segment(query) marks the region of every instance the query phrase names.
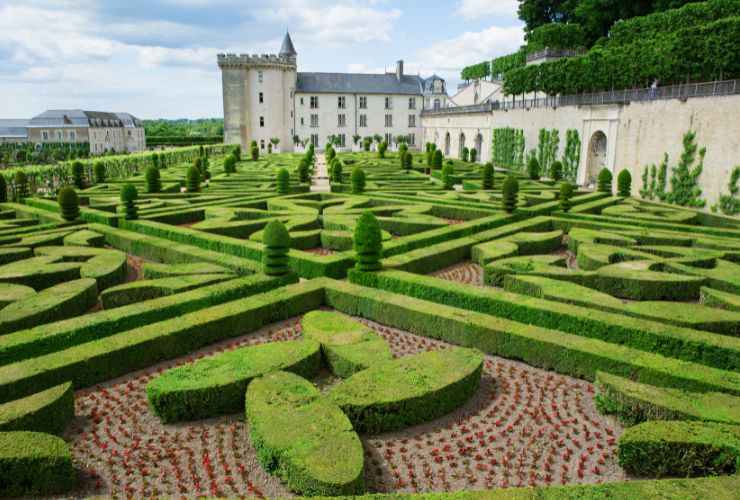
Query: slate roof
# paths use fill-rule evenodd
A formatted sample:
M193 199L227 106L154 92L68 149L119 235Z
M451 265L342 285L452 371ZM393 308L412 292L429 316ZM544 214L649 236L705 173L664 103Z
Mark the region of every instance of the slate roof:
M291 38L288 32L286 32L279 54L279 55L296 56L297 54L295 49Z
M22 138L24 139L28 137L27 127L30 120L22 119L0 119L0 137L7 138Z
M364 74L342 73L326 73L298 72L296 92L313 93L349 93L372 94L388 94L421 95L423 81L419 76L403 75L399 81L394 74Z
M61 128L64 127L77 127L81 128L90 127L112 127L135 126L141 126L140 121L128 113L117 113L93 111L87 111L76 109L63 110L48 110L36 116L29 121L28 126L32 128L49 127Z

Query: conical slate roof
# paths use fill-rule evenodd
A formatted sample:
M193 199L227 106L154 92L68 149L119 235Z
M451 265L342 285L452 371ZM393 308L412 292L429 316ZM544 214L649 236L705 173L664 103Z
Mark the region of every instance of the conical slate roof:
M286 32L279 54L279 55L296 56L297 54L290 36L288 32Z

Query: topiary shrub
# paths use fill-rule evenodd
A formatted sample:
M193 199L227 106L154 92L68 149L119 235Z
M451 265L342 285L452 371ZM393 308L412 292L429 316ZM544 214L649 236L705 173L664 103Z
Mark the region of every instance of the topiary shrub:
M381 269L382 265L380 261L382 256L382 234L379 222L375 216L370 212L364 212L360 217L355 228L353 239L353 247L356 254L356 263L355 268L360 271L377 271Z
M306 183L310 182L310 171L309 162L305 157L300 161L298 169L299 177L301 183Z
M342 183L343 165L340 159L335 159L332 171L332 181L338 183Z
M291 238L284 224L280 221L276 219L268 223L264 230L262 239L264 247L262 259L263 273L272 276L279 276L288 274L290 271L288 255L291 243Z
M442 168L443 162L443 155L441 151L442 150L435 150L433 153L432 168L436 170L438 170Z
M445 190L453 190L454 180L453 176L454 174L454 170L453 166L448 164L443 167L441 175L443 184Z
M559 161L554 161L551 166L550 173L550 178L556 182L561 181L563 174L563 164Z
M201 158L200 167L200 169L201 179L206 180L210 179L210 173L209 169L210 163L209 159L204 157L205 158Z
M473 149L470 150L470 161L471 163L475 163L477 159L477 150L473 148Z
M503 204L504 210L508 213L513 213L515 210L518 203L518 194L519 186L516 177L512 174L508 175L503 184Z
M224 171L227 175L230 174L235 173L237 160L233 153L225 157L223 167Z
M290 175L288 170L282 167L278 172L276 181L278 194L284 195L289 193L290 189Z
M370 138L365 138L363 141L363 148L365 152L369 152L370 151L372 142Z
M186 187L188 192L198 192L200 189L200 169L193 165L188 169L186 177Z
M124 205L125 218L128 220L134 220L138 218L138 211L135 202L138 198L138 191L134 185L128 183L121 186L120 198ZM195 167L191 167L192 170Z
M259 159L259 148L254 140L250 148L250 152L252 161L258 161Z
M76 188L81 190L84 189L84 167L81 161L75 161L72 165L72 171L73 183Z
M17 171L14 177L15 191L15 197L16 201L21 201L29 196L28 189L28 180L26 174L22 171Z
M559 195L559 201L560 207L562 211L567 212L572 208L572 203L571 199L573 195L574 190L573 185L568 182L566 182L561 185Z
M160 168L160 157L158 153L153 153L151 157L152 163L153 166L158 169Z
M529 161L527 167L528 174L530 179L535 180L540 180L540 166L539 162L536 157L532 156Z
M157 193L161 191L161 185L160 174L159 169L152 165L148 167L145 173L145 177L147 185L147 192L152 193Z
M0 203L4 203L7 202L8 197L7 196L7 183L4 176L0 173Z
M62 218L67 221L72 221L77 219L80 214L78 197L75 189L70 186L65 186L59 191L57 200L60 208Z
M494 168L492 163L488 161L483 168L482 179L482 188L485 190L492 190L494 187Z
M612 193L612 180L613 178L611 173L608 169L604 168L598 173L597 184L597 191L610 194Z
M327 163L331 163L331 161L335 158L336 154L336 152L332 146L331 145L327 145L325 149L325 154Z
M470 151L469 148L465 147L464 147L462 151L462 161L468 162L469 160Z
M617 181L618 195L622 197L629 197L631 194L631 182L632 180L630 172L626 169L622 169L618 175Z
M413 163L413 156L410 152L406 152L404 156L403 157L403 167L406 171L410 171L412 169Z
M364 171L359 167L355 167L352 172L351 176L352 194L359 194L364 192L365 188L366 180Z
M106 178L106 172L104 164L99 161L94 163L93 169L94 171L95 181L97 184L101 184L105 182Z
M241 149L240 145L236 145L233 149L232 154L236 159L237 163L239 161L241 161Z
M385 154L387 150L388 146L387 142L383 141L378 146L378 155L380 159L384 159L385 158Z
M408 152L408 147L406 143L401 143L399 147L399 158L403 159L404 155Z

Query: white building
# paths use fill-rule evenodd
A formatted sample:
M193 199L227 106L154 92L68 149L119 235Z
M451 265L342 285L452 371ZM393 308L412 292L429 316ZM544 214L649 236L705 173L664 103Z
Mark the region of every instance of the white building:
M254 139L263 151L274 137L280 140L279 148L284 151L294 149L296 141L308 141L320 148L326 144L330 136L336 136L342 145L349 148L355 144L354 138L381 136L390 144L394 144L399 136L406 137L410 145L418 148L422 140L421 109L439 109L448 106L445 81L436 75L426 79L417 76L404 74L403 61L397 61L395 73L377 74L326 73L297 72L297 54L289 34L286 34L279 55L250 55L218 54L218 64L222 72L225 140L226 144L240 144L245 150Z

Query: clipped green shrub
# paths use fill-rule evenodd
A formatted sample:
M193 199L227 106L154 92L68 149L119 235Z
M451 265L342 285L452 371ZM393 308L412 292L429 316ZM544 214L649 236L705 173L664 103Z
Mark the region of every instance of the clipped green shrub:
M383 141L378 146L378 156L380 159L384 159L388 146L387 142Z
M0 432L17 431L32 431L60 435L64 432L67 425L74 417L74 392L71 382L67 382L20 399L14 400L0 405Z
M310 171L309 162L306 158L302 158L299 163L298 170L299 178L301 183L306 183L310 182Z
M157 193L161 191L162 186L160 178L160 173L158 168L152 165L147 168L145 175L147 186L147 191L150 193Z
M331 173L333 182L340 183L342 182L343 164L341 160L335 159Z
M278 171L276 180L277 190L278 194L284 195L290 193L290 176L289 172L286 168L282 168Z
M240 161L241 161L241 149L240 145L235 145L232 151L233 156L236 158L237 162Z
M81 161L76 161L72 163L71 171L72 170L73 183L76 188L81 190L85 188L84 177L84 167Z
M263 272L270 276L280 276L288 274L290 271L288 255L291 243L291 238L285 226L281 221L274 219L267 224L263 233L263 239L264 249L262 258Z
M125 218L128 220L134 220L138 218L138 210L135 202L138 198L138 192L136 188L133 184L128 183L121 186L120 198L124 205ZM190 169L196 169L193 165Z
M224 172L227 174L231 174L236 172L236 166L237 160L236 155L235 157L233 153L225 157L223 165Z
M351 176L352 194L360 194L364 192L365 188L366 181L365 174L363 169L359 167L355 167L352 172Z
M331 164L332 160L336 157L336 152L334 148L329 144L325 147L325 155L327 163Z
M14 177L15 193L15 201L21 201L29 196L28 179L25 173L19 170L16 173Z
M98 184L103 184L106 180L106 170L104 165L100 160L94 163L93 170L94 170L95 182Z
M471 163L475 163L477 159L477 150L473 148L470 151L470 161Z
M412 169L413 163L413 156L410 152L406 152L404 156L403 157L403 167L406 171L410 171Z
M532 156L529 161L527 166L527 170L529 178L533 180L540 180L540 166L539 162L536 157Z
M442 168L443 160L444 159L441 150L436 150L433 152L432 167L432 168L436 170L440 170Z
M252 161L258 161L259 159L259 148L256 142L257 141L252 141L252 143L250 149L250 153Z
M607 168L603 168L598 174L597 185L597 191L610 194L612 193L612 174Z
M516 178L513 174L509 174L505 180L502 187L503 205L504 210L508 213L513 213L517 207L519 186Z
M482 178L482 189L487 190L492 190L494 187L494 168L492 163L489 162L484 165L483 169Z
M563 176L563 163L557 160L552 163L550 170L550 178L557 182L561 180Z
M626 169L624 169L619 172L617 180L618 195L622 197L629 197L631 194L631 184L632 180L630 172Z
M75 189L70 186L66 186L59 190L57 201L60 207L61 215L64 220L71 221L75 220L80 216L79 204L79 200Z
M355 268L361 271L376 271L381 269L382 265L380 261L382 254L382 232L378 221L374 214L368 211L363 213L359 218L354 232L353 241L353 247L356 254L356 263Z
M8 201L7 192L7 183L4 176L0 174L0 203L4 203Z
M467 162L469 161L470 152L469 148L465 147L462 150L462 161Z
M454 169L452 165L445 165L442 169L441 178L442 176L442 182L445 190L452 190L454 183Z
M200 170L197 166L193 165L188 170L186 176L186 187L188 192L196 192L200 191L200 185L201 179L200 174Z
M0 496L6 497L47 495L64 493L74 488L77 482L77 476L69 447L64 440L56 436L37 432L14 431L12 432L0 432Z
M573 195L574 190L573 185L568 182L564 182L560 187L559 196L559 206L562 211L567 212L572 208L572 203L571 199Z

